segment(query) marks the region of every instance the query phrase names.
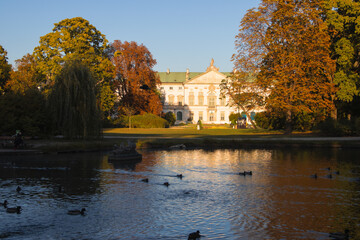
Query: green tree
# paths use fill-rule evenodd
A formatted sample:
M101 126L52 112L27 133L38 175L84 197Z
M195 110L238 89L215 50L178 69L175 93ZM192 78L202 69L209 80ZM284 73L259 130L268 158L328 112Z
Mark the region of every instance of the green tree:
M0 44L0 93L1 95L4 91L4 88L7 82L10 79L11 65L8 63L7 52Z
M62 134L68 138L79 138L100 137L100 123L101 119L95 93L95 80L91 72L87 66L77 61L71 61L66 63L60 74L56 78L54 87L49 97L49 108L53 115L54 129L55 133Z
M116 99L116 96L108 83L104 82L106 83L102 83L100 87L100 104L103 115L107 120L110 120L112 111L113 110Z
M336 59L336 72L334 78L334 82L337 87L336 97L338 101L338 106L341 108L349 108L345 105L350 105L355 96L359 96L360 92L360 13L360 2L356 0L326 0L324 5L326 12L326 19L332 39L332 48L333 58Z
M80 17L76 17L69 19L65 19L55 24L53 31L40 38L40 45L34 49L34 55L40 71L47 77L47 82L45 86L49 84L52 86L56 77L61 71L64 63L73 60L81 61L84 65L88 66L93 73L96 80L102 82L112 78L113 71L113 67L107 56L107 52L108 42L104 35L86 20Z
M164 119L168 121L169 125L169 126L173 126L174 125L176 121L176 117L174 113L170 111L166 113L164 117Z
M49 115L46 109L46 104L45 97L40 93L38 89L28 89L24 92L7 92L6 94L0 95L0 134L13 135L16 130L21 130L25 136L42 136L47 135L49 128Z

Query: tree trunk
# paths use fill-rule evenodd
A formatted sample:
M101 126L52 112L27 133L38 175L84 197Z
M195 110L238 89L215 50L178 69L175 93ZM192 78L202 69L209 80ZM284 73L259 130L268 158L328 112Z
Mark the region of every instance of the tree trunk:
M288 110L286 113L286 119L285 134L291 134L293 129L292 130L292 125L291 121L292 117L292 113L291 110Z

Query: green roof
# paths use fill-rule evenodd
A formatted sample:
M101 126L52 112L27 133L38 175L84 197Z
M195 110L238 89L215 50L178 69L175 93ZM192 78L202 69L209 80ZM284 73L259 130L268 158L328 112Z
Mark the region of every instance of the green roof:
M186 81L186 72L169 72L171 73L163 72L158 72L158 74L162 83L182 83ZM203 74L203 72L190 72L189 75L190 80L195 77L201 74ZM225 75L228 76L230 75L230 72L223 72L221 73Z

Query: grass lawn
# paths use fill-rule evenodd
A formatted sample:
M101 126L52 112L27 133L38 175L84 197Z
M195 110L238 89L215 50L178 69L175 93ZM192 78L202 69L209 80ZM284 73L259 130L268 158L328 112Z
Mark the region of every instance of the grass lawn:
M156 137L179 138L216 138L220 137L224 138L259 137L265 137L263 138L272 137L283 137L283 131L273 131L261 129L235 129L222 127L208 126L204 126L204 129L200 130L196 130L195 125L194 127L184 126L185 127L162 128L151 128L147 129L141 128L111 128L103 129L104 136L116 136L147 137L151 137L158 138ZM294 133L293 136L298 136L306 135L308 136L312 133Z

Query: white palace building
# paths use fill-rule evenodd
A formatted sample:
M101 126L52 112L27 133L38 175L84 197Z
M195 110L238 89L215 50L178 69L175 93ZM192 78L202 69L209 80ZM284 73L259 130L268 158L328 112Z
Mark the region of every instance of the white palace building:
M205 72L190 72L187 68L187 72L170 72L169 69L165 72L159 72L160 80L161 81L160 90L162 96L163 106L163 112L165 113L170 111L174 113L177 119L176 124L183 122L185 123L190 121L195 123L199 120L207 124L221 124L230 123L229 116L232 113L238 113L237 109L227 106L228 99L220 97L220 87L221 81L231 74L228 72L219 72L219 69L214 66L214 60L212 59L210 65ZM256 114L253 111L252 117Z

